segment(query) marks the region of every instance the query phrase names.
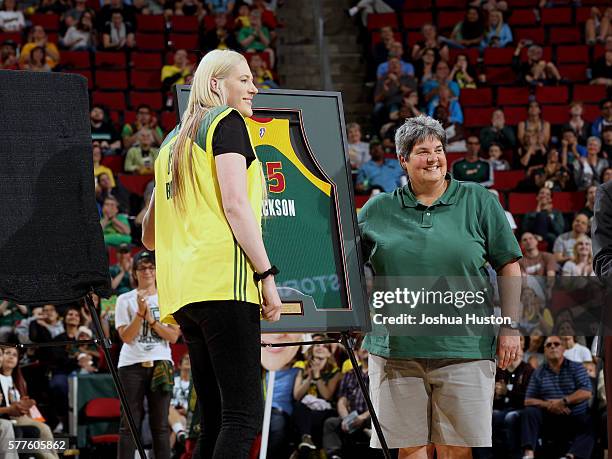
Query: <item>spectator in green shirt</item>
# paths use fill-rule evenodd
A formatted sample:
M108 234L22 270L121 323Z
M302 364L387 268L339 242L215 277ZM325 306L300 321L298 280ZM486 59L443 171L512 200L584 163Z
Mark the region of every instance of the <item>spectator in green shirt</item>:
M113 196L107 196L104 200L102 211L102 218L100 221L103 231L105 244L112 246L118 246L123 243L131 243L130 227L127 215L119 213L119 204L117 199Z
M119 246L117 250L117 263L109 267L109 271L111 278L111 286L117 295L120 295L128 292L133 289L131 277L131 274L133 266L133 258L131 253L129 244L124 243Z
M250 22L250 27L243 27L238 34L238 41L247 52L266 52L269 56L271 70L275 67L275 54L270 46L271 42L271 35L269 29L261 24L261 11L255 9L250 12L249 18Z
M397 131L395 141L400 163L408 175L408 184L390 193L381 193L370 199L359 213L359 224L365 257L372 265L376 277L388 283L401 277L403 283L426 281L427 277L444 278L450 286L456 277L464 284L488 285L487 263L498 273L502 315L513 322L502 328L497 339L494 335L480 336L463 332L463 336L437 335L430 325L418 337L413 333L368 333L363 344L370 353L370 392L389 448L401 448L400 457L409 458L426 457L434 447L440 457L471 458L471 448L491 446L495 366L493 359L497 353L500 368L506 368L516 357L520 343L518 331L514 329L519 318L520 286L521 273L517 260L521 258L521 252L499 201L483 187L472 183L457 181L447 174L446 135L440 123L425 115L407 120ZM473 311L493 313L487 305L480 309L471 304L461 314ZM434 305L415 305L419 318ZM454 315L462 306L455 302L445 310ZM371 446L381 448L378 436L372 434ZM415 309L404 304L401 312L414 313Z
M493 169L489 162L480 158L480 139L476 136L470 136L467 140L467 151L465 157L457 160L451 166L453 178L464 181L476 182L483 186L488 187L493 185Z

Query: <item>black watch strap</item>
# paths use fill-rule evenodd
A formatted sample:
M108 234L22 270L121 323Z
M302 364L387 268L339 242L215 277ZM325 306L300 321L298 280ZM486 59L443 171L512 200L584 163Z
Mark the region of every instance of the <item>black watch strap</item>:
M271 268L260 274L261 273L254 272L253 275L254 280L256 283L266 278L271 275L276 275L280 272L278 268L274 265L272 265Z

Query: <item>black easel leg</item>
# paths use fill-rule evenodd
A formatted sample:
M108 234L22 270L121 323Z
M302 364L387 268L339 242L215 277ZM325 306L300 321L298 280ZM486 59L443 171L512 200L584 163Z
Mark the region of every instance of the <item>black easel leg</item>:
M103 343L102 348L116 388L119 396L121 405L123 409L123 414L126 416L131 433L141 459L146 459L146 454L136 425L124 391L124 389L119 377L117 370L114 366L112 361L110 352L111 342L104 335L102 327L90 293L86 294L86 301L98 336Z
M356 376L367 405L371 417L372 423L374 426L382 447L382 449L386 459L391 459L390 452L385 439L376 413L372 404L368 389L365 384L363 377L359 368L357 360L355 356L353 346L348 333L342 331L341 336L342 343L348 353Z

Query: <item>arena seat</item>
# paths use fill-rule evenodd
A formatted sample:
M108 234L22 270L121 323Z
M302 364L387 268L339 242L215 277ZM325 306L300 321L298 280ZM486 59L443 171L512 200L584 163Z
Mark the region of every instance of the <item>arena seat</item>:
M535 24L536 20L533 9L514 9L511 11L511 15L508 20L509 25L513 27L516 26L529 26Z
M98 51L94 53L94 62L96 68L106 68L125 69L127 65L127 62L125 53L119 52L108 52Z
M186 49L187 51L191 51L199 49L198 38L198 34L186 34L172 33L169 37L169 46L174 49Z
M534 211L536 207L536 193L521 193L511 192L508 196L508 210L513 214L525 214L529 212Z
M155 53L133 52L130 57L130 65L135 69L153 69L159 71L163 66L162 62L162 58L160 53Z
M131 193L135 194L139 196L143 196L145 190L148 183L154 179L153 175L135 175L119 174L118 178L121 184Z
M174 112L170 112L164 111L161 115L161 125L165 132L168 132L176 126L177 120L176 115Z
M581 6L582 7L577 7L574 14L576 23L579 24L584 24L591 16L591 7L587 7Z
M198 22L198 18L195 16L181 16L175 15L170 19L171 29L174 32L178 32L195 34L199 26Z
M521 121L525 120L527 117L527 111L526 107L522 106L510 106L506 107L503 107L505 118L506 124L513 126L516 126Z
M371 34L371 38L372 46L376 45L377 43L381 42L381 36L379 31L373 31ZM401 32L394 32L394 40L397 41L401 42L403 41Z
M494 108L490 106L489 107L465 108L464 111L464 127L469 128L479 127L483 127L489 125L491 121L491 116Z
M363 207L370 197L369 195L360 195L356 194L354 195L355 205L357 209L359 209Z
M575 192L557 192L553 193L553 204L555 208L564 213L571 213L576 212L580 210L584 207L585 201L585 192L581 191Z
M514 40L517 41L524 39L532 40L534 43L541 44L545 43L545 33L544 29L539 27L519 28L518 27L513 30Z
M510 66L510 62L509 62L503 66L491 66L486 68L485 72L487 81L489 84L502 85L511 85L516 83L517 77L515 73L511 70Z
M94 82L91 70L77 69L68 68L63 71L67 73L79 74L83 76L87 79L88 83L88 89L91 91L94 87Z
M138 14L137 17L137 28L138 32L144 32L163 33L165 26L165 19L163 15L148 15Z
M485 48L483 57L485 66L497 65L510 66L514 52L514 48ZM504 69L508 71L508 68Z
M4 33L0 33L0 43L2 43L7 40L11 40L15 42L16 44L20 45L22 42L22 34L18 32L2 32Z
M541 24L545 26L552 25L568 25L572 24L572 9L568 7L550 7L546 8L542 8L541 13Z
M59 23L60 17L55 14L47 14L35 13L29 17L29 18L33 25L37 25L42 26L47 33L51 32L55 32L59 30Z
M607 87L604 85L598 85L578 84L573 86L573 99L585 102L598 102L607 97Z
M115 175L123 172L123 166L124 160L121 155L111 155L102 157L101 164L109 168ZM125 123L129 122L126 118Z
M579 82L587 80L587 64L563 64L558 66L558 70L562 77L574 82Z
M161 85L160 72L153 70L132 70L130 74L130 83L131 87L139 90L144 89L161 90Z
M535 93L536 99L540 104L553 103L559 104L562 103L567 103L569 95L567 86L538 86Z
M479 48L467 48L465 49L449 49L449 58L451 67L456 61L457 56L462 54L467 56L468 62L472 65L476 66L479 58Z
M59 64L64 70L68 68L79 69L88 69L91 67L90 54L88 51L62 51L60 55L60 60Z
M403 9L405 11L419 10L423 10L432 9L434 6L432 1L430 0L417 1L413 0L404 0Z
M139 50L150 50L159 51L164 50L166 46L166 42L163 33L153 34L136 32L136 45Z
M456 24L464 19L465 15L465 11L440 11L437 16L437 26L439 31L452 30Z
M466 0L436 0L435 3L438 10L455 9L465 10L466 6Z
M367 26L368 30L377 30L385 26L390 26L397 30L398 24L397 17L396 13L392 12L393 13L374 13L368 14L367 19Z
M562 45L557 47L557 55L556 64L579 63L585 63L585 64L589 62L589 51L588 46L584 45Z
M527 105L529 100L529 87L499 87L497 90L497 104L505 106L506 105Z
M417 42L424 40L424 37L420 31L410 31L406 32L407 42L409 46L410 47L414 46Z
M92 103L102 105L109 109L114 110L120 110L122 111L126 109L125 93L121 92L109 92L95 91L92 95Z
M595 121L595 119L601 115L601 113L598 104L585 104L584 107L583 117L586 121L591 122Z
M561 125L569 121L569 108L567 104L560 105L556 104L542 104L542 117L553 125Z
M581 30L576 27L554 27L549 30L549 42L553 44L573 44L582 42L581 34Z
M518 184L525 176L525 170L510 170L506 171L494 171L494 183L492 188L498 190L511 190L515 189Z
M163 106L163 100L161 92L145 92L133 91L129 93L130 105L134 110L138 105L145 104L150 106L152 110L157 111L161 110Z
M120 405L120 400L117 398L94 398L87 402L84 409L84 414L86 418L86 421L92 422L99 421L114 422L119 423L121 414ZM118 444L119 440L119 434L111 433L113 434L105 433L107 434L91 435L88 440L95 447L105 444Z
M128 88L128 81L127 74L125 70L97 70L95 73L96 80L95 81L97 88L102 89L113 89L124 90Z
M491 88L485 87L483 88L476 88L472 89L466 88L461 90L460 97L460 102L463 108L469 107L482 106L490 106L493 100L492 96L492 92Z
M402 23L405 29L408 30L412 29L416 30L420 30L420 29L424 23L432 23L432 16L431 12L427 11L422 11L416 12L412 11L410 12L404 12L402 15Z

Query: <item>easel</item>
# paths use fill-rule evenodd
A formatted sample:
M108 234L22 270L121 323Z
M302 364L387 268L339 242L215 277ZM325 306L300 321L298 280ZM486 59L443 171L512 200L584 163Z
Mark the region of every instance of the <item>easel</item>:
M349 331L344 331L340 333L340 339L330 339L311 341L292 342L271 344L262 342L262 347L282 347L297 346L317 344L342 344L347 352L369 411L372 423L379 438L385 459L391 459L390 452L376 413L374 409L373 405L354 352L355 339L351 337ZM264 431L262 435L262 442L260 455L260 459L266 455L267 443L271 405L271 401L273 392L273 379L271 384L268 385L272 387L272 392L268 391L266 399L266 410L264 416Z

